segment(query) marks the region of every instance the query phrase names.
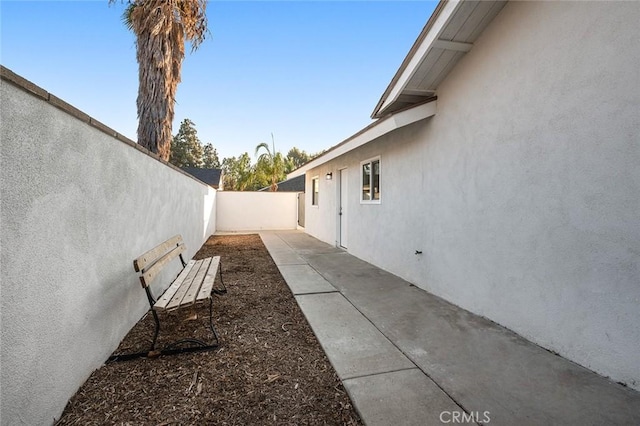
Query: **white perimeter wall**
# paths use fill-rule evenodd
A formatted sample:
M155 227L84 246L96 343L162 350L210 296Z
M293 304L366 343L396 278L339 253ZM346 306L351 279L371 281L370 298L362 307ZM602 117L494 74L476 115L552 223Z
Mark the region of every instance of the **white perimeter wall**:
M226 192L222 191L217 193L217 231L245 231L268 230L285 230L297 228L297 193L293 192Z
M175 234L182 234L188 249L186 255L191 257L215 229L215 190L171 168L128 144L110 136L3 80L1 86L1 313L1 421L3 425L49 425L59 417L68 400L94 369L100 367L128 331L148 309L148 303L131 264L134 258ZM164 288L181 267L178 261L158 282Z
M604 375L640 390L640 43L637 24L640 20L640 2L509 2L438 90L437 115L394 132L306 174L309 189L311 176L320 175L320 207L311 207L311 193L307 192L306 231L328 243L336 242L338 180L325 181L325 173L349 167L348 251L462 307L496 321L535 342ZM382 203L378 205L359 204L360 161L381 155Z

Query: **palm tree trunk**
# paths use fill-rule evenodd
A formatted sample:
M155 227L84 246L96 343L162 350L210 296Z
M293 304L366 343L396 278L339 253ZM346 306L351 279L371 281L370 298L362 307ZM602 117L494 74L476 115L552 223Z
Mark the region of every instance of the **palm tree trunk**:
M139 18L147 22L139 22L137 36L137 58L139 65L139 87L137 101L138 117L139 121L138 130L138 143L157 155L161 158L168 161L170 154L175 98L177 86L180 81L180 70L184 54L184 31L182 25L172 21L171 15L162 10L165 5L140 13L134 13L132 19ZM141 7L137 12L143 12Z

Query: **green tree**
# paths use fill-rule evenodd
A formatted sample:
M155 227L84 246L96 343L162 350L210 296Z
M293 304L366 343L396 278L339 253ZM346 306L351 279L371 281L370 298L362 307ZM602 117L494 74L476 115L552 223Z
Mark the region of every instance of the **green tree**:
M286 163L285 159L280 152L276 152L273 134L271 134L272 142L272 150L270 150L268 144L263 142L256 146L255 154L257 155L262 150L266 151L258 157L258 161L256 165L256 173L258 178L266 177L267 181L270 185L270 190L276 192L278 187L277 182L284 180L285 176L285 169Z
M203 147L202 163L202 167L206 169L216 168L220 168L221 166L217 151L212 144L208 143Z
M224 178L224 186L225 190L234 191L241 191L253 189L254 177L254 172L249 154L245 152L237 158L235 157L225 158L222 163L223 174Z
M178 133L172 138L170 157L169 162L178 167L201 167L203 162L203 148L198 138L194 123L188 119L184 119L181 124Z
M204 40L207 32L206 0L130 0L122 18L126 25L136 35L136 55L139 66L139 85L137 101L138 125L138 143L165 160L169 160L172 138L172 126L177 86L181 78L180 73L185 50L185 41L189 41L194 52ZM118 0L108 0L112 4Z
M252 189L257 190L267 187L271 187L272 183L271 170L268 158L266 157L260 157L257 161L253 168L253 180Z
M287 154L287 159L290 161L292 169L287 172L289 172L296 169L300 167L311 160L311 157L306 151L298 149L297 147L292 147Z

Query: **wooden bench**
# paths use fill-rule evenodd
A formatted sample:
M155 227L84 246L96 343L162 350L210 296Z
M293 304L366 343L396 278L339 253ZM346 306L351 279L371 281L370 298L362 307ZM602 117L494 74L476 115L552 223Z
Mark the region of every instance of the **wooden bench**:
M213 294L221 295L226 293L226 288L222 279L221 261L219 256L185 262L182 254L186 249L181 235L177 235L148 251L133 261L135 271L140 273L140 281L146 293L155 323L155 330L152 345L149 351L140 353L113 355L108 361L116 361L130 359L145 356L152 356L213 349L219 346L219 339L214 327L212 314ZM195 308L196 304L209 300L209 325L214 339L209 342L193 338L187 338L172 343L161 350L156 350L156 343L160 328L158 312L179 310L186 308ZM158 299L154 299L150 286L165 267L177 257L181 260L183 268L176 278ZM215 279L218 272L220 277L221 289L214 288Z

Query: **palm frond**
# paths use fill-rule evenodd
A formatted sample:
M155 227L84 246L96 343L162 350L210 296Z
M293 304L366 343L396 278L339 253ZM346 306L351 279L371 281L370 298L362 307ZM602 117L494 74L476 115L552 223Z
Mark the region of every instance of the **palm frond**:
M269 147L267 143L263 142L256 146L255 153L255 155L258 155L258 153L262 147L265 150L269 157L271 156L271 152Z
M133 31L132 13L135 7L135 3L131 2L127 4L127 6L123 12L121 19L123 23L127 28L129 31Z

